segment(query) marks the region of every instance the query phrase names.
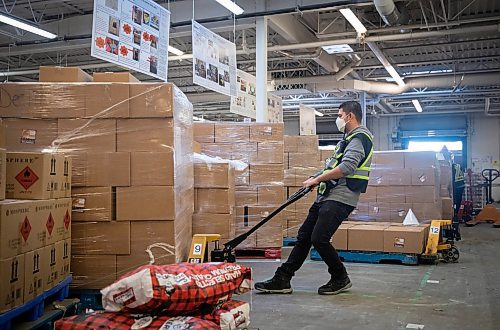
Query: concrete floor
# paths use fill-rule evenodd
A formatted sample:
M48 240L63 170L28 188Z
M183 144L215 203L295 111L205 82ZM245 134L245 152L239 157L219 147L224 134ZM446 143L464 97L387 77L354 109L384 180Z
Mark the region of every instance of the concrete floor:
M461 254L459 263L453 264L423 265L415 266L362 264L350 263L345 264L354 285L350 291L336 296L321 296L317 294L317 288L329 280L325 263L308 260L292 282L294 293L290 295L270 295L253 292L237 298L250 302L252 307L251 320L251 329L396 329L404 329L413 325L423 325L425 329L500 329L500 229L487 224L482 224L475 227L461 229L464 239L457 245ZM272 260L239 261L252 267L254 271L254 281L264 280L272 276L280 262ZM440 281L438 283L430 283L426 280Z

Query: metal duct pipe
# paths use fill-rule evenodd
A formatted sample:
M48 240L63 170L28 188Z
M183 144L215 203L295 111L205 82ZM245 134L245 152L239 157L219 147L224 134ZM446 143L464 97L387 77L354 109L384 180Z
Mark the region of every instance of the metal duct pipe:
M399 25L403 24L408 23L409 17L399 10L393 0L374 0L374 4L377 11L385 23L390 26L395 25Z

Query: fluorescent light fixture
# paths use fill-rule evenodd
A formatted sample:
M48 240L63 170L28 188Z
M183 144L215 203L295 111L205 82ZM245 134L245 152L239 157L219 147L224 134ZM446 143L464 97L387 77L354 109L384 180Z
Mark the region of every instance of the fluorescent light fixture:
M403 74L403 76L410 75L416 75L431 74L446 73L450 73L454 71L450 69L443 69L441 70L436 70L418 71L408 72Z
M398 85L402 87L402 86L406 86L404 82L392 65L386 65L384 67Z
M412 102L417 112L419 112L419 113L423 111L423 110L418 100L417 99L413 99Z
M0 13L0 22L7 24L26 31L32 33L36 34L49 39L53 39L57 37L57 35L44 30L39 28L35 26L24 22L18 19L8 16L4 13Z
M315 110L315 115L321 117L325 115L321 112L317 110Z
M236 15L241 15L244 11L242 8L232 1L230 0L214 0L229 10Z
M323 46L322 49L326 51L329 54L344 53L348 53L353 52L353 49L347 44L342 44L340 45L335 45Z
M358 33L363 34L367 32L366 28L356 16L351 9L347 8L343 9L340 9L340 13L344 16L355 29Z
M180 56L184 54L184 52L174 47L169 45L168 47L168 51L176 55Z

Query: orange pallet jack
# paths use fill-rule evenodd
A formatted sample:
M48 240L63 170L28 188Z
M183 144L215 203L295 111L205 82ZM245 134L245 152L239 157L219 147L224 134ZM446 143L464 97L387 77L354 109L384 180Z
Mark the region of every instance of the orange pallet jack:
M492 185L495 180L500 176L500 171L493 169L484 169L481 174L485 180L486 200L486 204L480 212L476 216L473 220L466 223L467 226L473 226L479 223L485 222L492 223L494 227L500 227L500 213L493 204L494 201L492 197Z

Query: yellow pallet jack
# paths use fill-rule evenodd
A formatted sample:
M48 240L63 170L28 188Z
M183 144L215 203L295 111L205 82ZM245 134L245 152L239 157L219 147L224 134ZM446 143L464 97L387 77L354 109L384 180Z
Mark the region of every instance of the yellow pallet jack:
M188 261L190 263L202 263L209 262L208 258L210 247L210 243L214 243L214 249L216 250L220 249L219 244L220 239L222 235L216 234L195 234L193 237L189 254Z
M458 262L459 256L460 256L459 251L455 245L455 233L452 224L452 220L432 220L426 246L425 252L420 257L421 261L437 263L439 260L447 263L452 262Z

